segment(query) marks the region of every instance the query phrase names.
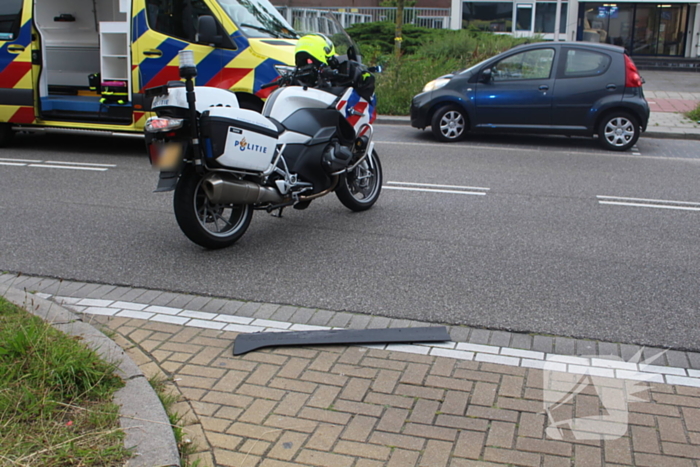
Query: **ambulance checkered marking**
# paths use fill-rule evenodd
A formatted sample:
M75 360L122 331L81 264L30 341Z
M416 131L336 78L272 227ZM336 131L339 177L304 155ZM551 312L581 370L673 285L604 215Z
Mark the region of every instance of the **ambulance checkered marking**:
M17 40L5 42L0 49L0 88L10 89L18 87L18 83L22 82L25 77L31 70L31 52L30 48L31 42L31 23L28 21L21 27ZM25 51L18 53L14 53L7 50L11 46L19 46L25 47ZM31 79L29 83L31 86Z

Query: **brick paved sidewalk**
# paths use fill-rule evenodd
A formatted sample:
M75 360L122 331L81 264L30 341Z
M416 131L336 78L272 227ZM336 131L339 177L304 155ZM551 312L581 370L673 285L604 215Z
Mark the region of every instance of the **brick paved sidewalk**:
M545 385L566 397L581 376L554 372L546 385L543 370L351 346L264 349L233 358L232 345L237 333L127 318L85 315L85 319L115 331L115 339L148 375L162 374L172 381L172 388L183 396L176 409L188 420L186 431L197 445L202 466L261 467L319 466L348 467L411 467L523 465L528 466L586 466L619 465L700 467L700 388L601 378L549 412L555 422L614 412L601 407L601 396L624 389L631 393L634 386L650 389L636 394L639 402L629 402L629 427L625 422L621 438L610 440L575 440L572 430L564 428L562 441L547 436L545 430L550 423L544 412Z

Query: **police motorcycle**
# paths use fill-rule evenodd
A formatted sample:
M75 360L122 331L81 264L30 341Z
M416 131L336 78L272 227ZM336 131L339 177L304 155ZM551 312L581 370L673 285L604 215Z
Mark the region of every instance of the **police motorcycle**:
M362 64L355 45L344 33L351 45L346 56L336 56L333 42L321 34L302 36L295 50L295 67L279 67L280 78L267 86L277 86L265 103L262 114L239 107L235 94L222 89L193 86L197 71L191 51L180 51L180 76L185 80L148 90L147 95L153 97L152 108L156 115L148 120L145 127L147 148L151 164L161 172L155 192L174 191L174 212L179 227L190 240L204 248L215 249L230 246L243 236L249 226L255 210L263 210L280 217L285 207L304 209L315 199L334 192L343 205L353 211L363 211L372 207L380 195L383 175L380 161L374 148L372 123L376 117L373 75Z

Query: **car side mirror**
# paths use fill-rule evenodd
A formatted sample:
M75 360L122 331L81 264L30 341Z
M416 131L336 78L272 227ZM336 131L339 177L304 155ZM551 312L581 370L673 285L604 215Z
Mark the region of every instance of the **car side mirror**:
M479 81L483 83L489 83L491 82L493 77L491 69L486 69L481 72L480 76Z
M198 28L197 41L198 43L220 45L224 42L222 36L217 34L218 32L216 22L213 16L207 15L203 15L198 18Z

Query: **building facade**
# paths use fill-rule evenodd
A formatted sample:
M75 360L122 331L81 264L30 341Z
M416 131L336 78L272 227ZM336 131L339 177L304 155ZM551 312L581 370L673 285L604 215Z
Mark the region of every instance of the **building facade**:
M607 43L625 47L632 56L663 58L698 58L700 34L700 4L681 2L635 1L597 2L578 0L562 0L560 10L559 39ZM452 0L452 27L474 28L519 36L543 35L547 39L554 39L557 3L550 0L496 0L466 1Z

